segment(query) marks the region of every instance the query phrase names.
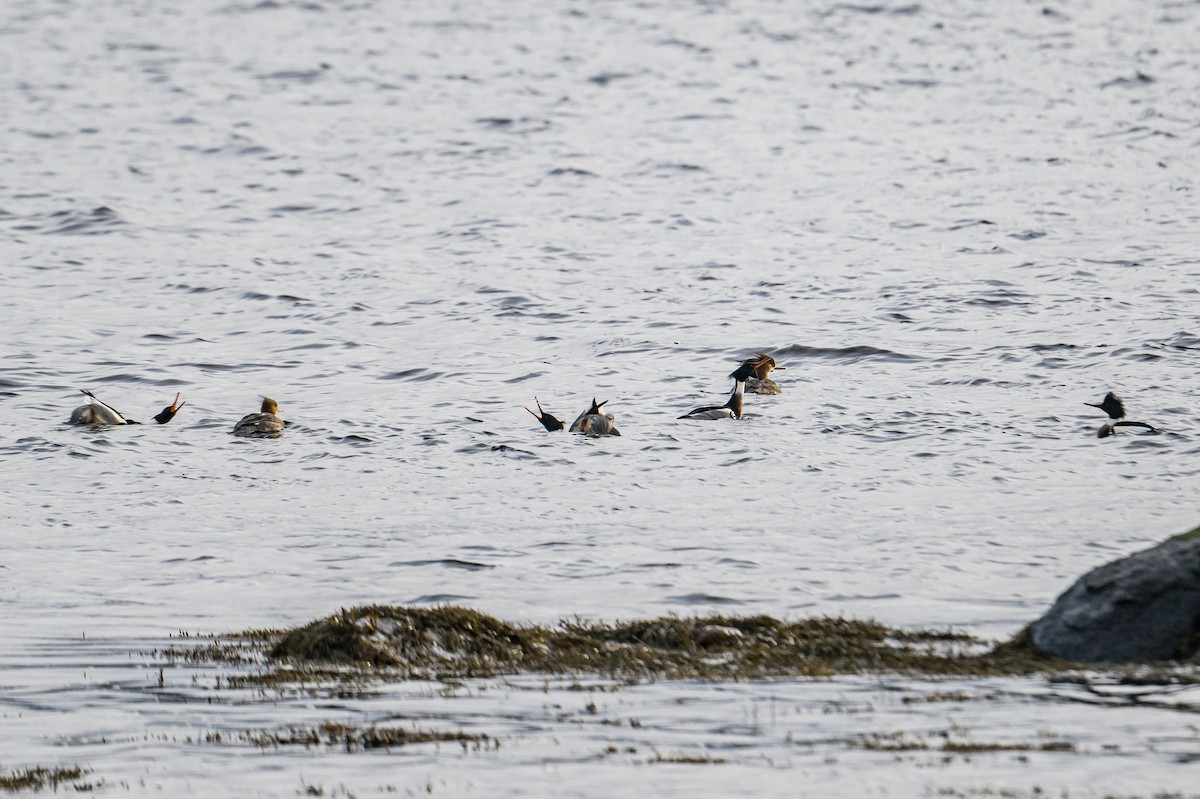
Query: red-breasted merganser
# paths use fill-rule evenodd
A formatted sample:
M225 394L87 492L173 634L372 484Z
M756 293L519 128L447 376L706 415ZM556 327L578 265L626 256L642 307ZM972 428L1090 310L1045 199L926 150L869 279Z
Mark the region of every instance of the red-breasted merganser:
M622 435L615 426L615 418L613 414L604 412L602 408L607 402L598 402L593 398L591 405L568 428L569 432L582 434L595 437L608 435L617 436ZM553 415L545 411L535 396L538 411L535 412L527 407L525 409L537 419L547 431L556 431L564 429L564 423Z
M746 380L752 370L746 363L731 375L735 380L735 386L729 400L722 406L706 406L697 408L678 418L680 419L703 420L728 419L741 419L743 415L743 397L746 386Z
M769 378L770 372L775 369L782 370L786 368L777 365L774 358L764 353L759 353L747 359L729 377L735 377L739 371L749 368L751 374L747 374L745 393L765 395L776 395L782 393L782 388L774 381Z
M1144 429L1157 435L1162 431L1145 422L1124 420L1126 413L1123 401L1114 393L1109 391L1100 403L1085 403L1083 404L1103 410L1113 422L1102 425L1097 432L1097 437L1102 438L1114 435L1119 427L1125 429L1131 428Z
M260 413L248 414L238 421L233 430L234 436L266 438L276 438L282 435L285 424L278 414L278 406L275 400L268 397L263 397Z
M78 425L122 425L143 424L140 422L129 419L115 409L99 400L90 390L81 390L88 398L87 403L73 410L68 423ZM186 402L179 402L179 393L177 393L172 404L166 407L154 417L154 422L158 424L166 424L172 420L175 415Z

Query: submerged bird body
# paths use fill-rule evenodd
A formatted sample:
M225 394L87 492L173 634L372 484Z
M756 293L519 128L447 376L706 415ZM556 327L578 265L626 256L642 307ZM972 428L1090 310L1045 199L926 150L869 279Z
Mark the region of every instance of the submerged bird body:
M601 409L607 402L598 402L593 398L591 406L581 414L570 426L569 432L582 434L595 437L608 435L617 436L621 435L615 424L615 416L610 413L606 413Z
M1105 412L1112 421L1101 426L1097 432L1097 437L1103 438L1115 435L1119 429L1143 429L1155 434L1163 432L1148 423L1137 421L1129 421L1124 419L1126 413L1123 401L1114 392L1108 392L1100 403L1084 403L1089 406L1097 408Z
M729 375L737 380L739 373L746 382L745 392L754 394L767 395L776 395L782 393L782 389L779 384L769 378L770 372L775 369L786 369L777 365L774 358L764 353L759 353L744 361L738 369Z
M101 401L91 392L87 390L80 390L89 398L85 404L74 409L68 421L71 425L129 425L142 423L127 418L114 408ZM178 392L172 405L167 406L154 417L154 422L158 424L165 424L171 421L178 411L186 402L180 402Z
M124 425L129 423L121 414L110 407L100 403L93 403L89 402L73 410L68 423L75 425Z
M260 412L246 415L237 422L233 430L233 435L244 437L269 438L276 438L282 435L285 424L278 414L278 406L275 400L264 396Z
M746 387L746 380L740 369L734 373L735 386L729 399L724 405L716 406L705 406L694 409L683 415L679 419L694 420L739 419L743 418L743 398Z

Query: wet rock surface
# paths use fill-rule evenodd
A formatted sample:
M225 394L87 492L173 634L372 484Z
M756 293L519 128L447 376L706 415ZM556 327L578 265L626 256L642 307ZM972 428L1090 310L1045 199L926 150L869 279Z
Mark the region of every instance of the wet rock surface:
M1042 653L1077 662L1162 661L1195 657L1200 650L1200 528L1151 548L1091 570L1062 594L1048 612L1029 627L1031 644Z

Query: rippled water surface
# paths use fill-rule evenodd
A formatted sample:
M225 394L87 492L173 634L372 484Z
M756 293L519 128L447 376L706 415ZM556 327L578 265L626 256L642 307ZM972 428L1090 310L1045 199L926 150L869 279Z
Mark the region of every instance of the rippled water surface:
M523 794L546 778L562 796L734 789L758 778L775 793L1009 790L1190 790L1184 764L1200 756L1194 716L1147 706L1100 710L1038 684L969 685L998 702L897 704L896 686L868 681L721 686L655 685L613 695L607 725L573 723L589 696L525 685L463 687L452 699L427 686L403 686L354 708L205 702L210 678L145 656L178 629L210 632L298 623L356 603L461 603L516 621L706 613L841 614L1004 637L1035 617L1082 571L1196 524L1200 262L1196 259L1200 5L1176 2L866 4L751 2L571 3L9 1L0 7L0 332L1 607L0 766L85 762L111 791L174 795L231 791L291 796L313 783L359 795L398 790ZM348 712L432 719L499 737L499 750L317 757L187 742L184 731L261 728ZM944 728L957 712L993 736L1050 725L1077 750L1029 756L988 752L940 769L844 745L867 731ZM742 422L678 422L689 407L723 402L733 366L757 350L774 354L783 395L748 397ZM171 424L94 430L63 425L83 389L144 420L181 392L188 404ZM523 409L534 397L569 421L595 397L608 400L623 435L603 441L543 432ZM1164 434L1097 439L1095 403L1110 388ZM282 440L235 440L228 431L268 394L292 423ZM716 747L724 764L651 763L651 753Z

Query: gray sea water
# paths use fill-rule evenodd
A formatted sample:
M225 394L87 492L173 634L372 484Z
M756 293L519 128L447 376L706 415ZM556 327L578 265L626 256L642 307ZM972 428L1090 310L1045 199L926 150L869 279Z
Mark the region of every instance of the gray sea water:
M103 794L292 796L319 785L330 795L726 795L752 787L762 795L1124 795L1194 789L1200 742L1193 696L1114 707L1074 688L1019 681L933 686L867 679L732 685L655 684L597 696L521 680L446 689L410 684L357 700L234 696L216 691L213 674L146 656L179 630L210 632L301 623L355 603L460 603L517 622L705 613L838 614L1002 638L1038 616L1082 571L1196 525L1200 410L1200 204L1200 5L1194 2L837 3L833 2L503 2L10 0L0 6L0 549L0 767L84 763ZM385 753L267 751L227 742L240 731L332 718L418 719L495 735L501 748L480 753L426 745ZM934 737L946 730L985 741L1035 735L1068 742L1070 751L953 756L862 750L846 743L879 729ZM760 350L777 358L783 395L748 398L742 422L678 422L680 412L725 400L737 361ZM85 388L134 418L149 419L179 391L188 404L171 424L96 430L63 424ZM535 398L568 422L595 397L608 401L623 436L597 440L544 432L523 409ZM1163 434L1096 439L1096 402L1110 389ZM281 440L236 440L228 431L269 394L292 423ZM659 763L651 753L718 753L724 763ZM994 703L937 699L952 691L1002 697Z

